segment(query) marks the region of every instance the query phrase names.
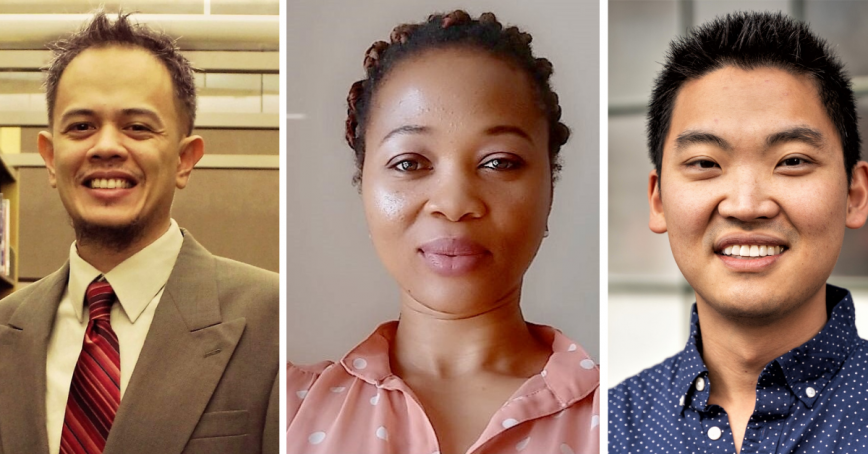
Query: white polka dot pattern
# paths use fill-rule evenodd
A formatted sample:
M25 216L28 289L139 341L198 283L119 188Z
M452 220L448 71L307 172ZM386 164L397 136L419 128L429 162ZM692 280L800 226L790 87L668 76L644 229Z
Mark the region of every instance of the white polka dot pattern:
M348 453L380 454L401 453L414 454L439 452L440 447L429 418L405 382L391 372L389 359L390 341L393 337L398 323L392 322L381 326L367 339L345 356L340 363L322 363L310 367L287 366L287 454L325 454ZM535 336L551 343L553 352L543 371L529 378L493 415L471 450L473 454L529 453L534 454L595 454L599 452L599 368L579 346L552 328L528 324Z
M823 330L808 342L790 351L766 365L757 382L755 407L743 439L742 452L753 452L788 454L868 453L868 343L857 335L852 297L848 291L827 284L826 291L830 318ZM721 406L707 404L712 383L708 380L707 369L699 353L701 341L697 312L694 304L690 338L684 350L660 364L625 381L609 391L609 420L608 447L610 453L683 453L705 454L734 452L734 444L727 413Z

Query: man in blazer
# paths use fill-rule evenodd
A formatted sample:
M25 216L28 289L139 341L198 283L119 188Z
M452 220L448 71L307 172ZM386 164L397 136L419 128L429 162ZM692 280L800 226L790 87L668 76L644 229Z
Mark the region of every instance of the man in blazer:
M169 217L174 190L185 187L193 167L205 150L201 137L191 135L195 113L195 90L191 68L169 37L133 23L123 14L114 22L99 12L81 31L54 45L55 56L46 80L50 130L40 134L37 146L75 228L76 242L70 249L70 260L61 269L0 302L0 454L115 453L278 453L279 382L278 275L210 254ZM111 380L120 396L105 436L97 443L84 443L69 412L94 322L83 297L94 284L110 285L115 297L109 305L111 327L117 334L118 377Z

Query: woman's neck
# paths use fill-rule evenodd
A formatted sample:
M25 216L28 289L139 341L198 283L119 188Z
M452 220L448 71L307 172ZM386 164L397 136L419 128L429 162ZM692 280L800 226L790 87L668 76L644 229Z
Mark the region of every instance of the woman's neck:
M393 370L400 376L407 374L420 374L434 377L447 378L483 372L526 377L538 373L544 363L538 364L542 354L545 359L551 353L550 346L546 346L532 335L522 315L519 305L520 288L491 308L478 313L455 315L439 313L414 301L405 299L402 303L401 315L392 352Z

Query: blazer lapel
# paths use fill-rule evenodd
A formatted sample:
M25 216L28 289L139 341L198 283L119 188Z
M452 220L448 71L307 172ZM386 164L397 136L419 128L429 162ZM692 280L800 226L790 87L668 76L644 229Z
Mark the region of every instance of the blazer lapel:
M0 410L0 441L2 445L0 452L48 454L46 423L46 361L48 344L58 305L68 281L68 262L59 270L37 283L31 284L35 288L18 307L5 325L0 325Z
M207 405L245 328L245 318L222 322L218 297L214 257L186 233L183 245L158 307L136 366L119 408L104 450L104 454L145 454L156 453L169 454L182 452Z

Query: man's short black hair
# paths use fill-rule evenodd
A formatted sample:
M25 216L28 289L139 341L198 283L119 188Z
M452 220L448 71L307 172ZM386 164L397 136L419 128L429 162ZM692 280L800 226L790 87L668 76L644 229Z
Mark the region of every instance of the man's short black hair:
M726 66L732 66L746 70L767 67L782 69L794 75L807 76L815 83L822 102L841 139L845 167L849 184L853 168L860 159L860 140L857 124L858 119L850 80L842 65L825 41L811 32L806 24L779 13L757 12L737 12L704 24L672 42L662 71L656 80L649 107L647 131L650 156L660 177L664 142L670 126L676 97L683 84Z

